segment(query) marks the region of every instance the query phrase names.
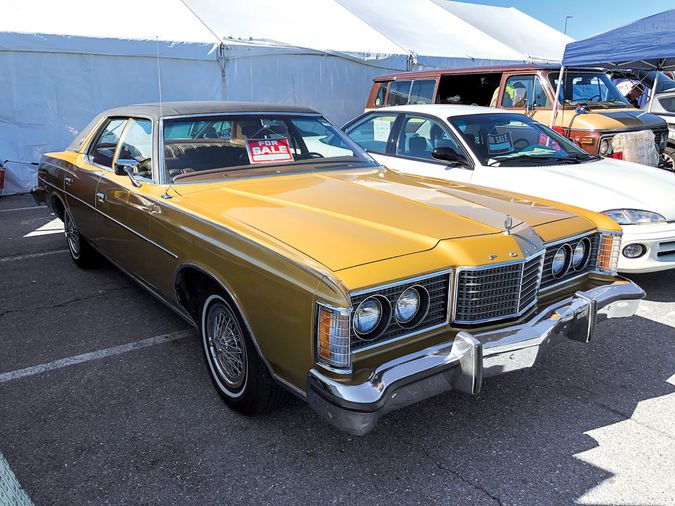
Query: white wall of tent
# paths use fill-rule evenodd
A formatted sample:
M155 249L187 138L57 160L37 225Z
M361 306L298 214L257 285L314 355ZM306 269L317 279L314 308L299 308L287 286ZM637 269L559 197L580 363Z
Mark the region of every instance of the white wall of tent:
M241 100L305 105L317 110L339 125L362 111L373 77L395 71L537 61L559 61L570 38L513 8L494 7L442 0L291 0L284 3L271 0L120 0L103 11L87 0L4 0L0 5L0 162L8 159L4 195L28 191L35 183L36 163L44 152L63 149L94 115L106 108L133 103L156 102L162 100Z

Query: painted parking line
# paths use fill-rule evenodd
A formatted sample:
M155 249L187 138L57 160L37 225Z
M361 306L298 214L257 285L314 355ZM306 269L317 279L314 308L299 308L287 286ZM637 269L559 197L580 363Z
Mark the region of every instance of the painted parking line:
M56 254L64 253L68 251L67 249L57 249L59 250L54 250L38 253L27 254L19 255L4 257L0 257L0 263L30 259Z
M34 505L16 478L4 456L0 453L0 505L23 506L31 506Z
M41 209L49 211L49 208L45 206L31 206L29 207L12 208L4 209L0 209L0 213L6 212L23 211L33 210L37 209Z
M59 218L55 218L49 222L40 226L36 229L28 233L23 236L25 238L35 237L39 236L57 234L64 234L64 224Z
M0 374L0 383L3 383L25 377L39 374L49 371L87 362L105 358L164 343L174 341L195 335L195 330L191 329L186 329L179 331L156 336L134 342L112 347L53 361L22 369L6 372Z

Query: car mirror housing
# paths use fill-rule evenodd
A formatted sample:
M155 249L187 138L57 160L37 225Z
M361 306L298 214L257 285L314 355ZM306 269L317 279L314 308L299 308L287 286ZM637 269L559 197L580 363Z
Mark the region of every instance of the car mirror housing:
M436 147L432 153L432 157L436 159L452 163L463 165L467 165L468 161L465 156L458 152L454 149L450 147Z
M114 173L119 176L127 175L135 187L140 187L141 183L137 181L134 174L134 170L137 170L138 166L138 162L136 160L120 159L114 163Z

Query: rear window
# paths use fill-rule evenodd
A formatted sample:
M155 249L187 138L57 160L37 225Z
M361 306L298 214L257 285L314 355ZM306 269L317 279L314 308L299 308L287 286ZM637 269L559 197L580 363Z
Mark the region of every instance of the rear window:
M387 98L387 106L414 104L429 104L434 102L434 93L436 86L436 80L432 79L422 79L412 81L408 80L396 81L391 82L389 89L389 94Z
M387 105L390 106L403 105L407 105L412 81L394 81L390 84L388 97L387 98Z

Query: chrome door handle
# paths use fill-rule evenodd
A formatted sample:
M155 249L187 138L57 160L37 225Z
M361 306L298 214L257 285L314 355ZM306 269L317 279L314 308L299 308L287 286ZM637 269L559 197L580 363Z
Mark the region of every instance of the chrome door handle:
M104 202L105 200L105 194L101 192L97 192L96 194L96 198L98 202Z
M64 177L64 184L67 185L71 185L72 183L72 178L68 177Z

